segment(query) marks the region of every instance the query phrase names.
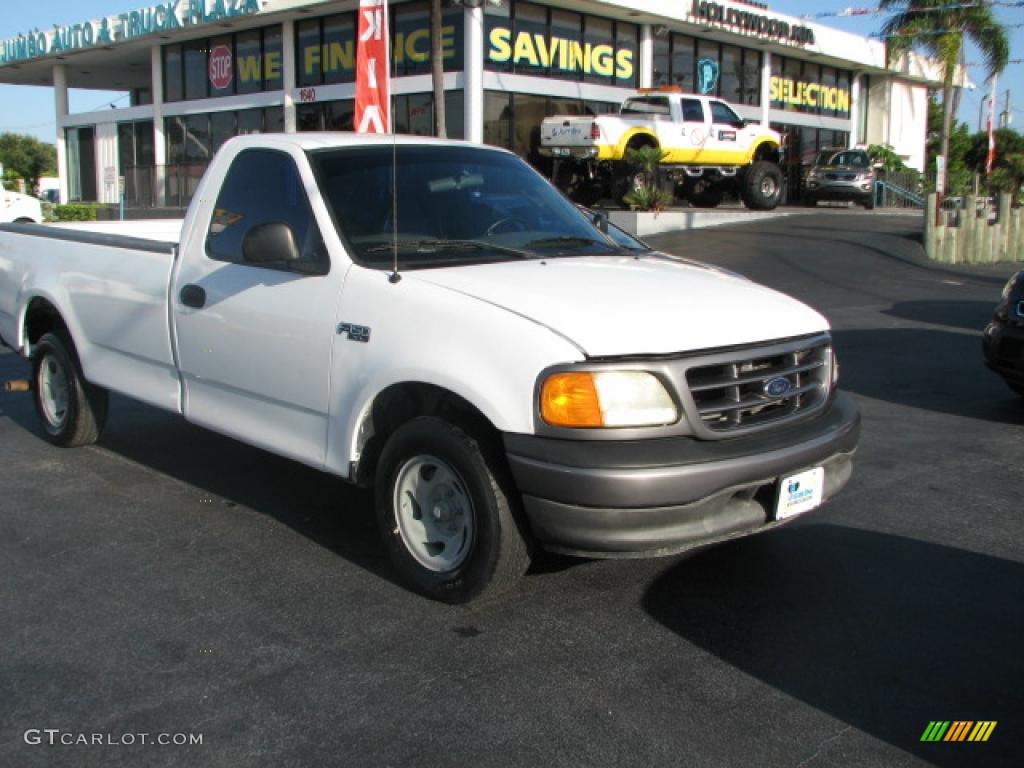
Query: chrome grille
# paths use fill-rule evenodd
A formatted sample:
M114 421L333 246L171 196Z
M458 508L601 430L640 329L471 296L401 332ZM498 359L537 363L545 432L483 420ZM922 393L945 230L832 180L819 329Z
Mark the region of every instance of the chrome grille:
M789 345L785 348L739 351L732 359L718 359L712 364L690 366L685 374L689 392L704 427L714 432L745 430L784 420L821 407L828 397L831 374L831 347L827 337L818 337L803 344Z

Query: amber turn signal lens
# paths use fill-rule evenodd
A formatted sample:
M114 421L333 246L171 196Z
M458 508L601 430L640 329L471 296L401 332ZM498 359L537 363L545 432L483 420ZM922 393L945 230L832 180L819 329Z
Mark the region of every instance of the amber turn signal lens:
M603 419L600 404L592 375L588 372L570 372L552 375L543 384L540 399L541 415L545 422L554 426L575 427L603 427Z

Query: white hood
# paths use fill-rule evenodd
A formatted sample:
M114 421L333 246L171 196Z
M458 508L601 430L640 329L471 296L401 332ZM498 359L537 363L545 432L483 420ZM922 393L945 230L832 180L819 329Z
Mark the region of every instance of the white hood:
M541 324L570 339L590 357L675 353L754 343L809 334L829 329L827 322L819 313L786 295L723 272L658 256L641 256L636 259L631 256L557 258L422 270L407 275L494 304Z

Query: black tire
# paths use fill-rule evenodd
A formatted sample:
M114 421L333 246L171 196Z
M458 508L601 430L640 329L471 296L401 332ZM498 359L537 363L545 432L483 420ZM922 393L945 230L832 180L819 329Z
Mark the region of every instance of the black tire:
M530 556L527 539L512 507L519 502L498 451L472 437L462 429L434 416L417 417L397 429L384 446L376 471L375 504L378 523L389 557L405 582L416 591L435 600L455 604L497 595L513 587L530 566ZM451 550L444 534L450 534ZM424 510L424 502L428 502L432 509Z
M1008 387L1016 394L1024 398L1024 384L1007 381Z
M782 184L783 180L781 169L774 163L763 161L759 161L751 164L744 174L741 183L741 197L745 205L752 210L772 210L777 206L781 197Z
M36 223L35 220L29 217L21 217L16 219L15 219L13 223L23 224L27 223L32 224Z
M689 201L694 207L703 208L714 208L721 204L724 197L724 191L719 185L707 185L699 192L694 192L689 195Z
M817 199L809 195L805 195L803 199L803 206L811 208L817 208Z
M874 197L872 196L868 198L863 202L863 207L867 210L872 210L875 208L875 204Z
M46 333L34 346L32 356L34 400L37 412L48 439L54 444L65 447L75 447L91 444L97 441L105 425L108 409L108 394L106 390L91 384L85 380L72 343L56 333Z

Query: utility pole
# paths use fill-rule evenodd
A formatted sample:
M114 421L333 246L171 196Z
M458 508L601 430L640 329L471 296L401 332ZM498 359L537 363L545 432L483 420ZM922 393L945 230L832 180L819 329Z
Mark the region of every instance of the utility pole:
M1011 98L1011 90L1007 89L1005 92L1005 106L1004 111L999 114L999 128L1009 128L1012 121Z

